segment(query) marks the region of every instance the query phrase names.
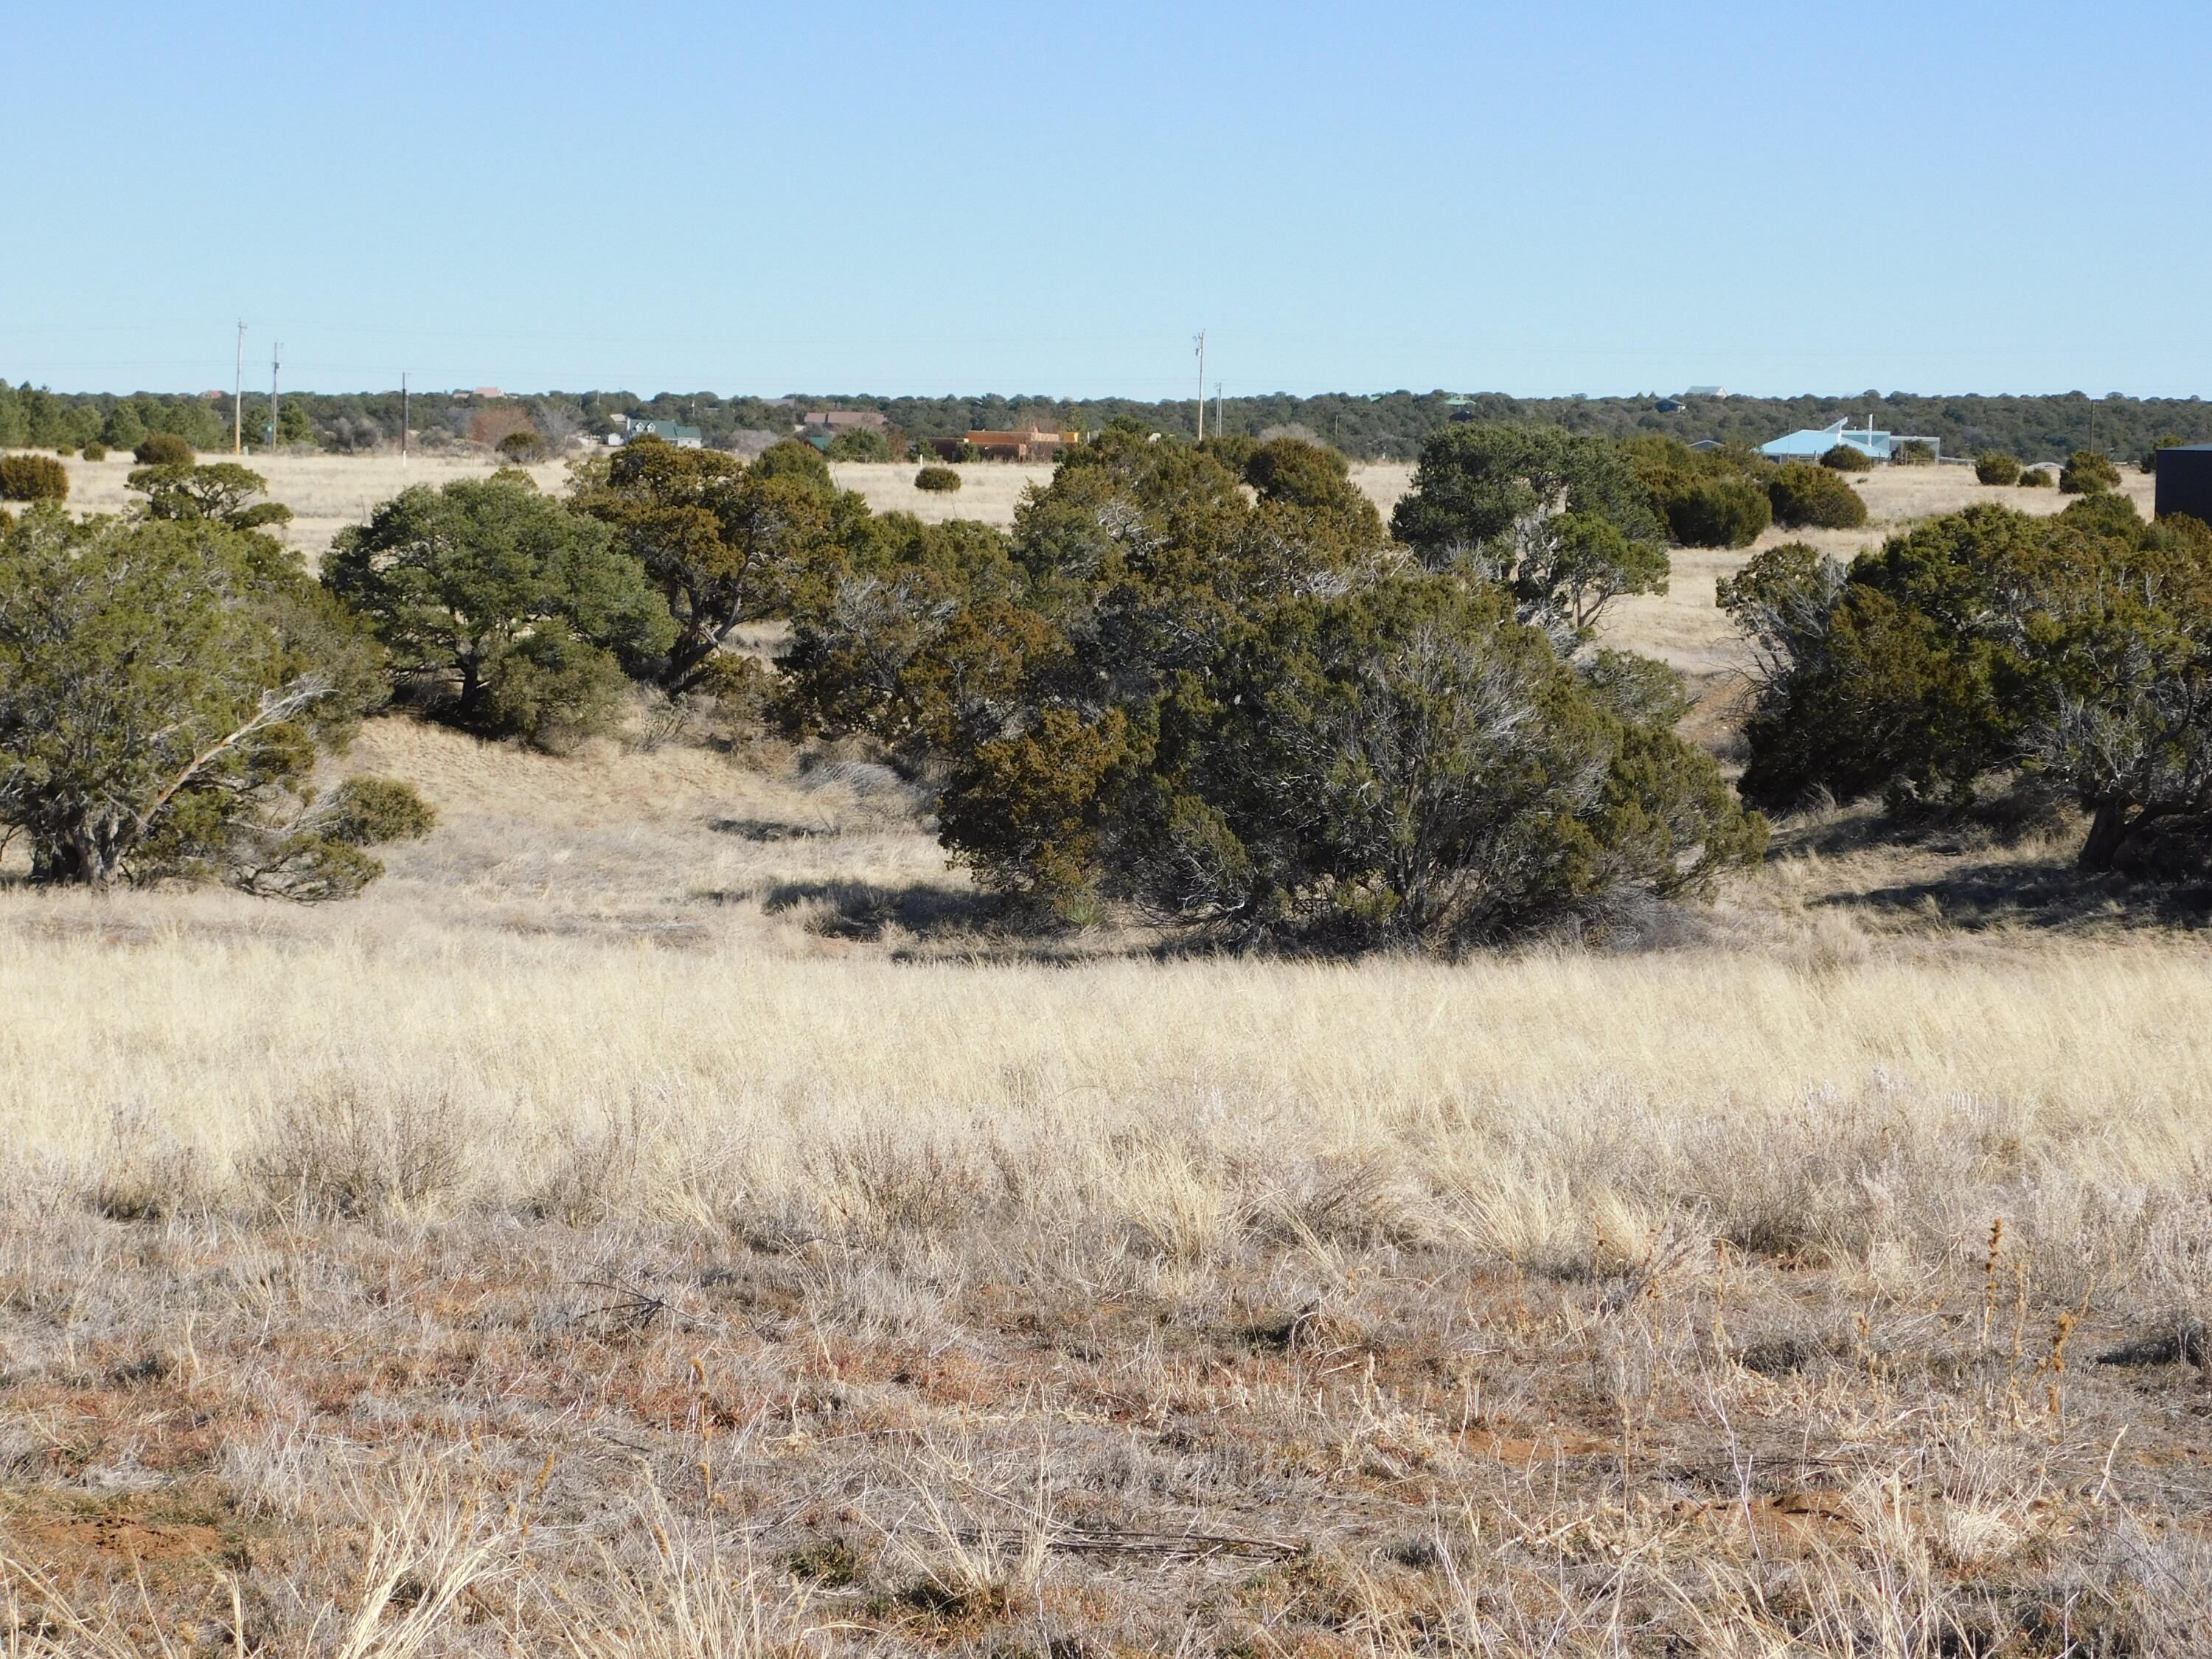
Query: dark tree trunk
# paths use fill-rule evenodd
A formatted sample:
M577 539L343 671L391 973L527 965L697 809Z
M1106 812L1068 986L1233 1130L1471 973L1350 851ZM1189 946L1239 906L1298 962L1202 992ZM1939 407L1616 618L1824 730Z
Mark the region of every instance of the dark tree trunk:
M121 861L122 839L112 826L96 826L80 823L62 826L34 837L33 850L33 880L41 883L104 886L114 881Z
M456 711L464 722L473 721L480 716L485 698L486 687L482 674L483 659L480 654L471 653L459 657L459 687Z
M2118 854L2138 820L2131 819L2127 802L2107 800L2095 804L2090 830L2077 858L2077 866L2087 871L2105 872L2112 869Z

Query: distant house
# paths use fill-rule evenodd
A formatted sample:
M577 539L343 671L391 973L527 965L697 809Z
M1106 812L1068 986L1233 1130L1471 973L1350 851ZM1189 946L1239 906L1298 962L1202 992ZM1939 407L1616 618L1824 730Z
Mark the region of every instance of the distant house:
M2165 447L2157 451L2155 458L2155 514L2180 514L2212 524L2212 443Z
M1060 450L1081 443L1080 432L1032 427L1022 431L973 429L966 434L965 442L979 451L984 459L1025 462L1055 459Z
M1890 462L1904 457L1906 445L1924 445L1931 459L1942 461L1942 439L1923 434L1900 434L1869 428L1849 429L1847 421L1840 420L1826 428L1797 430L1759 447L1761 453L1776 459L1817 459L1840 445L1857 449L1874 461Z
M1682 396L1686 398L1726 398L1731 395L1725 387L1718 386L1694 386L1687 388Z
M501 389L495 386L486 386L473 389L471 395L477 399L482 401L494 401L504 399L507 395Z
M1655 411L1664 414L1679 412L1686 407L1681 400L1671 398L1666 398L1659 400L1654 406Z
M1717 439L1706 438L1693 442L1688 446L1695 453L1706 453L1718 451L1726 447Z
M1828 428L1800 429L1760 446L1760 453L1772 459L1818 459L1836 447L1847 446L1857 449L1872 459L1884 461L1892 459L1893 440L1890 433L1870 429L1850 429L1846 420L1839 420Z
M627 441L634 441L643 437L657 437L679 448L702 448L702 429L696 426L680 424L672 421L632 419L627 421Z
M889 424L887 417L878 410L813 410L804 415L801 429L811 436L825 431L831 435L848 430L885 430Z

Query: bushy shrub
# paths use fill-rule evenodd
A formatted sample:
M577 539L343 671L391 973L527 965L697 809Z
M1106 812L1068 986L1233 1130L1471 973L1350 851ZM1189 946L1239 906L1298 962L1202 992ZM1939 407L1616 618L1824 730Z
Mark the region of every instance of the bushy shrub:
M1666 525L1659 506L1673 489L1654 486L1633 447L1552 425L1502 423L1456 423L1437 429L1424 444L1412 487L1393 512L1390 532L1433 569L1455 571L1505 586L1514 593L1519 619L1550 629L1588 630L1615 596L1664 590L1668 571ZM1123 446L1147 444L1141 422L1101 435ZM1699 470L1679 475L1686 485L1715 475ZM1073 465L1086 453L1079 449L1063 465Z
M267 482L262 476L233 462L204 465L169 465L136 468L126 477L127 488L148 495L146 512L151 518L173 520L215 520L235 529L252 530L289 522L294 514L281 503L252 500L267 493Z
M611 731L619 720L627 678L615 656L579 637L573 630L556 622L518 641L493 659L487 675L487 712L491 730L516 734L550 753L566 754L586 738Z
M75 457L78 453L76 445L64 443L56 447L55 453L56 456L64 459Z
M1753 643L1756 691L1745 732L1751 755L1739 787L1751 801L1792 806L1820 790L1839 800L1880 793L1894 808L1957 810L1973 805L1982 780L2012 775L2076 802L2093 819L2079 861L2087 868L2112 868L2138 828L2212 816L2212 728L2202 690L2212 676L2212 532L2186 518L2148 526L2125 496L2097 491L2054 517L2035 516L1987 501L1923 523L1844 567L1799 544L1761 554L1720 588L1719 601Z
M2140 539L2144 520L2131 497L2113 490L2086 495L2069 503L2051 521L2054 525L2069 526L2089 536L2130 540Z
M1085 924L1117 900L1169 924L1248 945L1332 950L1415 946L1448 953L1553 927L1606 927L1662 899L1705 892L1721 869L1759 857L1764 823L1741 811L1712 759L1663 729L1680 702L1665 678L1614 660L1586 680L1568 655L1601 595L1664 582L1661 527L1618 451L1531 428L1471 434L1464 424L1425 449L1414 507L1400 515L1435 568L1398 561L1326 452L1291 439L1259 447L1239 475L1212 454L1110 429L1025 501L1011 539L983 526L917 526L900 547L871 550L799 599L787 672L812 730L868 730L944 781L937 811L944 843L1020 915Z
M1705 548L1740 548L1750 545L1772 520L1769 495L1755 483L1744 479L1715 478L1693 482L1663 501L1668 522L1676 539L1686 546Z
M822 543L842 535L865 538L871 518L860 496L836 491L820 453L805 442L773 443L749 468L732 454L705 449L684 449L650 438L573 468L568 508L605 522L659 592L675 625L674 638L652 673L672 696L685 694L741 622L785 615L791 584L809 567Z
M264 538L216 522L95 515L82 520L44 505L0 536L0 825L28 842L33 880L105 884L118 880L218 880L295 896L337 896L374 879L377 866L315 817L311 777L319 746L341 744L379 694L377 661L352 622Z
M191 445L180 436L168 433L150 433L142 439L133 448L134 458L142 465L191 465L197 458Z
M107 454L106 447L100 442L95 441L86 444L82 453L84 459L91 462L104 461Z
M831 441L825 453L828 459L842 462L890 462L894 459L889 437L884 432L855 428L839 433Z
M511 432L499 439L495 447L496 453L510 464L522 465L537 463L545 459L548 450L544 439L533 429L524 429Z
M419 485L375 508L367 523L342 531L323 563L322 582L362 617L386 647L395 679L464 724L538 735L586 727L599 664L570 643L604 648L644 669L660 658L678 635L666 602L609 525L510 482L459 478L435 490Z
M2117 489L2121 482L2118 468L2109 458L2100 453L2087 450L2075 450L2061 469L2059 488L2062 493L2090 495Z
M951 467L941 465L924 465L916 474L914 482L915 489L929 492L949 493L958 491L962 487L963 481L960 474Z
M2050 487L2053 482L2048 469L2038 467L2024 468L2016 481L2020 488L2040 488Z
M2014 457L2000 451L1990 450L1982 452L1976 456L1974 465L1976 477L1980 483L1990 486L2011 486L2019 480L2021 471L2021 464Z
M2154 439L2141 457L2138 465L2139 471L2145 475L2155 475L2158 453L2166 448L2185 446L2191 441L2182 434L2168 433Z
M347 781L328 793L290 823L238 825L230 837L230 883L254 895L315 903L354 896L384 873L386 866L366 848L426 836L437 823L437 812L409 782L384 778L362 777Z
M749 471L752 477L762 481L780 477L794 477L826 492L834 489L833 479L822 452L811 444L794 439L785 439L771 446L755 459Z
M0 457L0 499L20 501L64 501L70 489L68 471L58 459L40 455L25 454Z
M350 779L333 791L323 807L323 829L329 836L355 846L372 846L423 837L436 825L438 812L410 783L380 777L367 776Z
M1820 457L1820 465L1836 471L1866 472L1872 465L1871 457L1855 447L1840 444L1831 448Z
M1788 528L1853 529L1864 524L1868 514L1864 501L1840 475L1825 467L1796 463L1780 467L1767 486L1775 521Z

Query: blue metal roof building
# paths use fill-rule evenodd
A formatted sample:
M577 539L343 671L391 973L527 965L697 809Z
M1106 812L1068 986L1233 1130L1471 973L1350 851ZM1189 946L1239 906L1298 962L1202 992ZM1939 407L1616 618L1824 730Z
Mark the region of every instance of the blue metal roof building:
M1819 429L1801 429L1760 446L1760 453L1776 459L1817 459L1839 446L1849 445L1877 461L1893 459L1893 434L1870 429L1848 429L1847 421L1840 420L1829 427Z

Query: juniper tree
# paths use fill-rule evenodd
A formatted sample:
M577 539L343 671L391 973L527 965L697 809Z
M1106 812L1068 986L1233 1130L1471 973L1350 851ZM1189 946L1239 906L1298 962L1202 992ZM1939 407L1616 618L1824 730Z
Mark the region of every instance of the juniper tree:
M676 632L665 604L605 525L545 498L525 483L496 478L455 481L436 489L417 485L378 507L366 524L341 532L324 567L323 580L331 591L365 617L388 653L395 675L446 679L453 717L471 725L492 722L494 683L502 660L540 630L562 629L585 647L644 668L666 650ZM595 687L604 677L586 674L583 681Z
M379 867L358 852L392 816L343 817L323 811L311 781L318 753L345 738L375 693L373 649L268 539L210 520L72 520L47 507L0 532L0 823L27 837L34 880L94 884L175 874L232 879L263 890L335 897L373 878Z

